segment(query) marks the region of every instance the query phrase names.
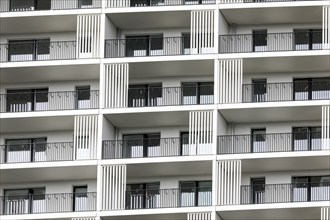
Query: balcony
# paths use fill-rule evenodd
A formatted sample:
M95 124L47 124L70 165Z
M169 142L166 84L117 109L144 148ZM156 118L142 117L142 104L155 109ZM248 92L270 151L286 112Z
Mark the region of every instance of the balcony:
M122 39L114 39L106 40L105 45L105 57L108 58L136 57L157 56L183 55L200 54L198 53L209 54L214 53L214 49L213 46L198 49L196 48L190 48L190 37L186 36L174 37L138 37Z
M219 37L219 53L240 53L263 52L269 52L292 51L322 50L322 31L316 30L311 31L297 31L289 33L272 33L250 34L221 35Z
M203 143L189 144L189 140L188 136L186 137L178 138L147 138L120 140L109 140L103 141L103 148L102 159L107 159L138 158L155 157L169 157L180 156L203 155L212 155L212 143Z
M89 192L87 193L70 193L48 194L44 194L36 195L32 194L24 195L2 196L0 198L0 205L1 215L18 215L29 214L52 213L75 212L79 212L96 211L96 192Z
M329 150L328 140L321 140L321 132L296 132L294 133L281 133L259 134L232 135L218 136L218 154L236 154L255 153L278 152L286 152L309 151L314 151Z
M23 41L13 41L6 44L0 44L0 62L19 62L30 61L63 60L71 60L77 58L76 53L76 41L61 41L51 42L48 40L25 40Z
M140 190L126 191L126 209L132 210L133 209L144 209L167 208L189 207L204 206L212 206L212 187L199 187L197 188L192 188L170 189L154 189Z
M303 79L295 82L281 83L262 83L248 84L244 84L242 90L242 103L268 102L294 101L320 100L330 100L330 78L324 78L320 79L316 78L310 79Z
M212 83L205 83L202 85L198 84L192 86L172 87L145 86L132 86L128 90L128 107L143 107L168 106L189 105L193 105L214 104L214 87Z
M0 164L7 163L18 163L39 162L43 162L66 161L72 161L75 159L74 150L74 142L55 142L53 143L39 143L29 144L25 143L19 144L12 144L0 145Z
M0 112L5 112L9 113L16 112L47 111L63 110L86 109L93 109L98 108L99 104L99 91L94 90L86 91L75 91L53 92L48 92L47 89L42 91L28 91L24 92L19 90L13 90L15 91L10 93L4 94L0 94Z
M18 12L33 11L56 10L69 10L78 9L97 8L101 8L102 4L102 0L47 0L3 0L2 2L1 0L0 12Z
M252 185L245 185L241 186L241 205L252 204L259 204L282 203L305 202L330 201L330 182L320 182L318 183L306 183L284 184L274 184Z
M192 5L211 4L215 4L217 0L115 0L108 2L108 7L143 7L162 6L171 6L188 5Z

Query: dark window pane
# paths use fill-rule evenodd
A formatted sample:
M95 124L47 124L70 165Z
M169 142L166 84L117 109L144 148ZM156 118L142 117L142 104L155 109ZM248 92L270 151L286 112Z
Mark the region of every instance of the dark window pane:
M50 54L50 39L40 39L42 40L37 40L37 54L39 55Z
M253 31L253 42L254 46L267 46L267 30L257 30Z
M154 35L156 36L152 36L150 37L151 43L151 50L162 50L163 48L163 36L161 35Z

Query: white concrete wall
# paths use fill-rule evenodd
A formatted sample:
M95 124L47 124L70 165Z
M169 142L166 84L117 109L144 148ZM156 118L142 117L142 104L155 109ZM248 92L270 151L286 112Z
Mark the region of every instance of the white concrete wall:
M124 134L135 134L154 133L160 133L162 138L180 137L180 132L188 132L189 128L188 126L184 126L180 127L162 127L142 128L120 128L118 131L118 136L119 140L121 140Z
M5 144L5 140L8 139L15 139L32 138L36 138L47 137L47 141L48 143L57 142L73 142L73 124L72 126L72 130L68 131L62 131L42 132L44 131L29 133L30 132L22 133L1 133L0 141L0 145L1 145Z
M183 28L178 28L160 29L146 29L126 30L128 29L121 30L120 37L121 39L125 39L126 36L137 35L146 35L159 34L163 34L163 37L178 37L182 36L182 33L188 33L190 32L190 28L188 27L181 27Z
M264 172L256 173L242 173L242 185L250 185L250 181L252 177L253 178L265 177L266 184L281 184L292 183L292 177L305 176L314 176L329 175L330 171L328 170L314 170L312 171L290 171L282 172L284 171L274 172L270 172L262 173Z
M285 24L265 25L237 25L236 28L236 34L252 34L252 30L263 29L267 29L267 32L270 33L280 33L293 32L293 30L298 29L304 29L317 28L322 29L322 23L307 23L303 24Z
M116 138L116 129L105 117L103 121L102 136L102 140L115 140Z
M107 16L105 16L105 38L106 40L111 39L117 39L118 37L117 28Z
M70 32L58 32L40 33L26 34L22 35L18 34L12 35L1 35L0 42L2 44L8 43L8 40L20 40L33 39L37 39L50 38L50 41L75 41L76 39L76 32L74 31Z
M179 183L183 181L210 181L212 180L212 176L210 175L200 175L196 176L173 176L159 177L155 177L149 178L151 177L132 178L128 178L127 180L127 184L150 183L156 182L160 182L160 189L174 189L179 188Z
M302 121L298 122L297 121L293 122L280 122L266 123L268 122L262 123L246 123L234 124L232 125L234 133L233 135L245 134L249 134L251 133L251 129L262 128L266 128L266 133L288 133L292 132L292 127L316 126L321 126L321 122L319 121ZM229 128L227 135L231 135L230 130Z
M130 78L129 83L130 85L137 84L162 83L162 87L180 87L183 82L213 82L213 77L212 75L206 76L194 76L188 77L184 76L168 77L158 77L138 78L134 78L134 74L133 76L131 75L133 78ZM204 74L200 73L202 74L200 75L206 75Z
M244 73L243 76L243 84L250 84L252 83L252 79L267 79L267 83L276 83L289 82L293 82L293 79L298 78L310 78L325 77L329 77L329 72L314 72L316 71L310 72L293 72L288 70L287 72L277 72L255 73Z
M56 82L50 81L51 82L33 83L26 83L6 84L0 84L1 85L0 90L0 94L5 94L6 90L17 89L31 89L44 88L48 88L48 91L51 92L72 91L76 91L76 87L79 86L90 86L90 90L99 90L99 81L95 80L89 80L87 81L60 81Z

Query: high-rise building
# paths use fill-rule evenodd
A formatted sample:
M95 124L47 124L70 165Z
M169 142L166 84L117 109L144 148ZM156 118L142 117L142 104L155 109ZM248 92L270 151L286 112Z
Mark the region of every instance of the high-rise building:
M0 220L154 220L158 219L189 220L270 220L279 219L330 220L330 0L0 0L0 130Z

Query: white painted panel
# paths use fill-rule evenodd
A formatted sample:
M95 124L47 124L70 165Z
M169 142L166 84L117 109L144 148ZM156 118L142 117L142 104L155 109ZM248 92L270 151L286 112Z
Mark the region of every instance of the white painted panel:
M96 218L72 218L72 220L96 220Z
M322 39L323 49L330 49L330 6L324 6L323 8L322 25Z
M330 220L330 207L322 207L321 210L321 220Z
M120 7L130 7L130 0L107 0L106 8L107 7L113 7L111 8Z
M322 139L322 149L330 149L330 105L328 106L322 106L322 133L321 137Z
M187 216L187 220L211 220L211 212L203 212L199 213L188 213Z
M191 40L190 51L192 54L201 53L214 53L215 49L214 48L214 10L199 10L197 11L192 11L191 14Z
M96 159L96 155L98 130L98 116L94 115L90 116L75 116L74 125L74 143L75 155L77 160L82 159Z
M78 15L77 20L77 50L78 58L96 58L101 57L100 54L100 43L101 19L101 15Z
M125 202L126 180L126 165L114 165L110 166L102 166L101 185L102 183L101 190L102 199L101 202L101 209L104 210L118 210L125 209Z
M104 89L104 105L106 108L123 107L127 107L128 94L129 74L129 65L127 64L105 64L105 69L104 74L105 72Z
M213 138L213 111L192 111L189 115L189 143L187 146L183 146L182 153L185 155L195 155L208 154L212 154Z
M230 59L226 60L219 60L219 87L218 91L219 101L221 103L237 103L242 101L242 87L243 67L243 63L242 59Z
M217 180L218 184L216 187L216 198L217 205L227 205L240 204L241 174L241 161L239 160L230 160L228 161L218 161L217 164Z

